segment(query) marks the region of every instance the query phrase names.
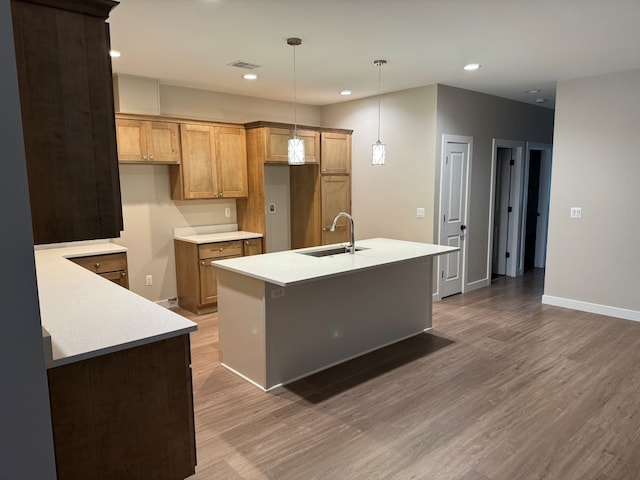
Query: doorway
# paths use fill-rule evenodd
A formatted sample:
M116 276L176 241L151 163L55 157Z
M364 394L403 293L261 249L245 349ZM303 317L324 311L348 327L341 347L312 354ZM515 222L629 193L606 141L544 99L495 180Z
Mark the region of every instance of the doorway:
M544 268L546 259L546 248L551 170L551 145L519 142L504 140L494 140L494 146L492 166L492 206L490 216L490 231L488 271L492 282L503 276L518 276L533 268Z
M490 235L488 263L491 281L504 275L515 277L518 272L520 253L521 218L523 165L523 159L525 147L524 142L517 142L505 140L494 140L492 168L492 208L490 212Z

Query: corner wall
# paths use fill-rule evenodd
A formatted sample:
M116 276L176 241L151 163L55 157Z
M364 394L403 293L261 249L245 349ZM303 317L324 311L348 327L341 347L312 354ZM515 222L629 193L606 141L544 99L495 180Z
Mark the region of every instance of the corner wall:
M473 152L470 183L470 208L467 235L467 284L477 282L489 281L487 269L490 208L492 200L490 196L491 183L492 141L496 139L542 143L553 143L553 110L467 90L442 85L438 85L437 94L437 140L435 167L435 178L439 179L443 134L473 136ZM439 208L439 182L436 182L434 203L436 212ZM438 239L438 224L434 224L434 239Z
M640 122L640 70L560 82L557 88L556 121L545 288L544 302L552 304L640 321L640 297L638 293L640 262L638 243L640 236L640 224L638 212L640 201L638 148L637 139ZM582 219L570 219L570 207L582 207Z
M4 205L3 218L5 233L2 237L1 261L4 280L2 290L4 300L0 305L0 321L2 325L0 356L0 380L2 387L0 404L0 477L16 479L55 479L56 475L48 391L36 281L26 167L22 131L10 5L10 1L1 1L0 6L0 56L3 60L3 67L0 71L0 90L2 97L2 111L0 122L3 173L0 177L0 201Z

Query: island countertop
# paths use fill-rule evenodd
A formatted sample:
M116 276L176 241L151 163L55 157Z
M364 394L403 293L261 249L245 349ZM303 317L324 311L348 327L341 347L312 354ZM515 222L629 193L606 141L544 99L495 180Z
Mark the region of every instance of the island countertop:
M355 241L357 249L363 248L353 254L341 254L322 257L314 257L303 253L327 249L344 245L338 244L235 258L212 262L216 267L245 275L283 287L382 266L402 262L449 253L459 250L458 248L424 243L382 238Z
M183 317L140 296L68 260L67 258L125 252L126 248L106 242L48 248L35 249L35 260L42 325L51 336L52 358L47 359L47 369L183 334L196 330L197 325Z

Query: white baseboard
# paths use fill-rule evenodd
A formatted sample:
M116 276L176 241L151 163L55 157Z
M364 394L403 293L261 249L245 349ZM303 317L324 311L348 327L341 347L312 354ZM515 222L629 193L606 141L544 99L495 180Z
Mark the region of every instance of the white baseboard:
M547 295L542 295L542 303L545 304L587 312L640 322L640 311L626 309L604 305L569 299Z
M484 279L478 280L473 282L467 283L465 287L465 293L473 291L490 285L492 283L486 278Z

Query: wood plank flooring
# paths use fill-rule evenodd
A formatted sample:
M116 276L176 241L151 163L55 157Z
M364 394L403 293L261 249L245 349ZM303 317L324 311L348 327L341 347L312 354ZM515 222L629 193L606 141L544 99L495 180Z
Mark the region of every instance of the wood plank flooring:
M216 314L197 316L178 311L199 323L199 330L192 334L192 348L198 467L190 480L334 479L523 480L533 479L586 480L640 480L640 324L541 304L543 272L537 271L517 279L501 278L490 287L449 298L434 305L434 330L359 358L267 394L218 365Z

